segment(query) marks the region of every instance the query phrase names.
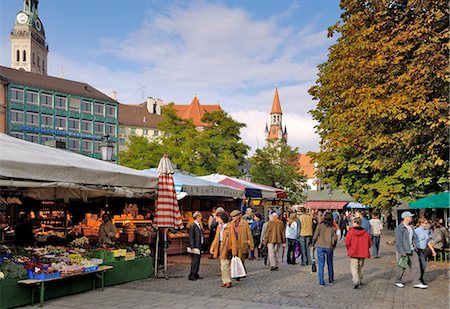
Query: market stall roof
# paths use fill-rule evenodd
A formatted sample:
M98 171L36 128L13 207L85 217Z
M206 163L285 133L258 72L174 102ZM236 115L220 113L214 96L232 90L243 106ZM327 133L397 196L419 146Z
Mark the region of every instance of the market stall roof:
M414 202L410 203L409 206L412 209L424 209L429 208L427 209L438 208L450 208L450 195L449 191L445 191L440 193L419 199Z
M200 178L227 185L235 187L235 188L244 189L247 197L273 199L282 198L286 198L286 193L284 190L275 188L268 186L246 181L244 180L220 174L210 174L212 175L198 177Z
M354 202L349 202L346 206L346 208L353 209L368 209L371 207L369 206L358 203Z
M309 190L307 196L306 200L304 203L304 207L312 209L341 209L350 202L354 199L348 194L338 189L335 189L330 192L327 190L323 190L317 191L313 190Z
M157 178L140 171L74 153L67 150L58 149L22 140L0 133L0 186L8 188L33 188L35 199L40 190L43 195L53 193L55 198L67 197L88 198L92 197L116 195L121 196L128 196L134 193L156 192ZM67 191L72 193L69 197L63 193Z
M199 177L194 176L182 173L175 172L173 176L177 193L184 192L189 196L200 196L204 197L208 196L210 197L214 196L218 197L239 198L244 198L244 189L239 189L232 186L227 185L206 180ZM151 175L157 175L157 169L155 168L144 170Z

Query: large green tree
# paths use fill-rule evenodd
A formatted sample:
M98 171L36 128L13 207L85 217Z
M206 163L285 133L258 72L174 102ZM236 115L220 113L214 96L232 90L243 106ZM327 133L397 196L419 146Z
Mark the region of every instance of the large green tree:
M301 202L304 185L303 185L306 181L305 176L300 173L298 165L298 148L293 149L288 145L282 142L275 140L269 140L264 148L256 150L255 154L250 159L251 166L250 173L254 182L285 189L289 198L295 202Z
M174 164L179 164L182 170L199 175L205 175L213 173L221 173L236 177L241 174L238 167L243 164L249 147L242 142L239 135L245 124L237 122L222 110L204 114L202 120L206 125L200 132L190 120L181 119L170 104L163 111L164 119L159 123L158 129L164 133L156 140L149 142L144 138L133 137L130 141L128 151L119 154L119 160L120 164L131 167L141 169L157 166L162 154L168 154Z
M322 179L344 188L358 200L377 207L390 207L402 200L407 200L412 195L418 197L442 190L442 184L447 183L449 151L448 142L448 57L449 53L448 36L448 2L441 0L432 1L406 0L342 0L341 5L341 21L329 29L329 35L338 35L337 43L331 46L327 62L319 66L319 76L315 86L308 91L318 101L317 106L311 113L318 122L317 130L321 138L321 152L311 154L324 169Z

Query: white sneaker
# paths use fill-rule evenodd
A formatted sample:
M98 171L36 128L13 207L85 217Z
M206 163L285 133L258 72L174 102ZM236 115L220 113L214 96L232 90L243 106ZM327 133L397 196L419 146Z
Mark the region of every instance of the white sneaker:
M395 283L396 286L400 288L403 288L405 285L402 283Z
M427 285L420 283L415 285L414 284L414 288L417 288L424 289L428 288L428 285Z

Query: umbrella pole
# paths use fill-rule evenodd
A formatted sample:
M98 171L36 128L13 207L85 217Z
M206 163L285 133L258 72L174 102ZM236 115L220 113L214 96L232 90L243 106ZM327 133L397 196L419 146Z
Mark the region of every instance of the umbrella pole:
M154 268L155 277L159 276L158 275L158 253L159 249L158 251L159 241L159 229L157 229L156 245L155 250L155 255L154 253L155 259L155 270Z
M167 270L167 247L168 243L167 236L168 229L166 227L164 230L164 271L166 274Z

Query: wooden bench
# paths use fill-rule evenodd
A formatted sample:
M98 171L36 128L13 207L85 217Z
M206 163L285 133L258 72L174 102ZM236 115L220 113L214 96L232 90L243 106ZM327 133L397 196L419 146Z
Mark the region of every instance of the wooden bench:
M34 304L35 291L38 290L40 295L40 306L43 306L45 295L45 284L63 280L67 278L72 278L82 276L93 275L93 291L96 287L96 278L99 278L101 281L101 288L103 292L104 286L104 273L109 270L113 268L113 266L99 266L98 270L91 272L84 272L77 275L50 279L44 280L31 279L21 280L17 282L32 287L31 301L31 305L35 305Z

